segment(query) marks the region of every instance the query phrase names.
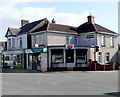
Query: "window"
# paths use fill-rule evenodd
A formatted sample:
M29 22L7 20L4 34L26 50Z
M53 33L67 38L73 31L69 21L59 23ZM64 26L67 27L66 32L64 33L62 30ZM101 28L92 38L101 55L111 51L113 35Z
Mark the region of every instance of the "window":
M85 49L76 49L76 62L79 63L86 63L87 54L87 50Z
M20 48L22 48L22 37L20 37Z
M11 47L11 39L8 39L8 46Z
M77 36L75 36L74 39L74 44L77 44Z
M109 63L110 59L110 53L106 53L106 63Z
M87 35L87 39L94 39L94 35Z
M71 36L66 36L66 44L72 44L70 43L74 44L74 38Z
M41 34L37 35L34 36L35 42L35 44L44 45L44 40L45 40L43 35Z
M66 36L66 44L69 44L69 36Z
M17 55L17 63L20 64L21 62L21 55Z
M102 46L105 46L105 35L102 35Z
M98 54L98 62L101 63L102 63L102 53L100 51Z
M61 49L53 49L52 51L51 49L52 57L52 63L63 63L63 50Z
M14 49L15 45L15 39L13 37L12 42L12 46Z
M114 37L110 37L110 46L113 47L114 45Z

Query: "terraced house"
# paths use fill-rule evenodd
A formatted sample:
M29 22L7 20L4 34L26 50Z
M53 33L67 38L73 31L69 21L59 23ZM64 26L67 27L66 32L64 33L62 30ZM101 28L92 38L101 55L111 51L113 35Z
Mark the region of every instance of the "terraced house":
M4 56L9 55L10 57L10 65L12 68L16 68L31 69L44 71L51 70L81 70L82 68L95 69L96 69L96 63L100 65L110 65L111 63L118 64L118 42L117 33L99 25L94 22L94 16L91 15L87 17L88 21L78 27L68 26L70 25L57 24L55 20L54 19L50 22L47 18L40 20L31 23L30 24L28 20L22 20L21 24L23 25L18 29L12 28L8 28L6 35L7 39L7 46L8 46L6 51L2 51ZM7 65L8 63L4 64Z

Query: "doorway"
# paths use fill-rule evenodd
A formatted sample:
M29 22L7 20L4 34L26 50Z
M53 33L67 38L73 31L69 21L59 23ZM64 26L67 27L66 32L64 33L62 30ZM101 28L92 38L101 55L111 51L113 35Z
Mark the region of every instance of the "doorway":
M74 60L74 50L72 49L66 49L66 64L67 70L73 70L73 67L75 67Z

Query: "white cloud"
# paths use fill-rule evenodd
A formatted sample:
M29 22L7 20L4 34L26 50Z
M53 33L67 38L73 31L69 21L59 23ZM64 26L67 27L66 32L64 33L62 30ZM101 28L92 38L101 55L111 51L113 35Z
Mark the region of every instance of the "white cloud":
M20 8L16 8L13 6L21 2L22 2L24 1L23 0L9 0L10 1L12 2L8 2L8 0L4 0L1 0L0 3L0 13L1 11L2 15L0 15L0 22L1 20L0 27L0 41L4 41L5 39L5 37L4 36L6 32L8 27L15 27L19 28L20 26L20 20L22 19L26 19L30 20L30 22L42 19L46 17L47 18L51 21L53 17L54 19L55 17L56 22L60 24L63 24L75 26L79 26L81 23L86 22L86 16L90 14L90 13L91 12L87 11L81 14L71 13L57 12L57 11L54 7L50 8L41 8L27 7L23 7L19 9ZM23 2L29 2L32 0L24 0L25 1ZM92 13L95 13L93 10Z

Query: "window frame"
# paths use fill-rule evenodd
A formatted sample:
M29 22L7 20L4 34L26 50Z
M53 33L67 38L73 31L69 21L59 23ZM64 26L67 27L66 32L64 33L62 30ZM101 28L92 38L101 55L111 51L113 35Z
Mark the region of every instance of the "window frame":
M114 37L112 35L110 38L110 47L114 47Z
M106 63L107 65L110 61L110 53L108 52L105 54L106 58Z
M21 40L19 40L20 42L19 47L22 48L23 42L22 41L22 37L18 38Z
M102 40L101 38L102 41L101 46L104 47L106 46L105 35L102 35Z

